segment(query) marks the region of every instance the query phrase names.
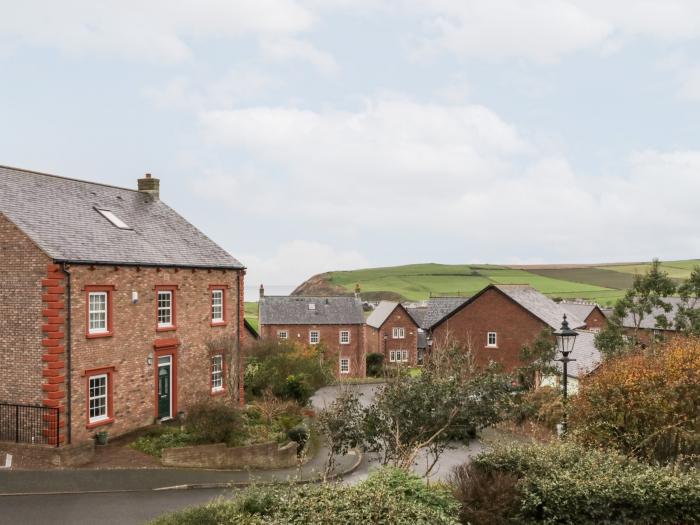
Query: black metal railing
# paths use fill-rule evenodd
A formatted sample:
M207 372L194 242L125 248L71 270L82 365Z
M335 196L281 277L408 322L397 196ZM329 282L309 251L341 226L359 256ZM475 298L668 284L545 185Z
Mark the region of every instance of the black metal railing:
M18 443L45 444L58 446L60 442L60 413L58 408L40 406L0 403L0 441L12 441Z

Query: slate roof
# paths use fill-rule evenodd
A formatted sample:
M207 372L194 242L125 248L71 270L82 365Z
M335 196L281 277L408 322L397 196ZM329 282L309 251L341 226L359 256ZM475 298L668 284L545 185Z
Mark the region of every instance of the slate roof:
M366 320L366 324L375 328L379 329L382 325L395 309L399 306L399 302L395 302L382 300L372 312Z
M419 307L411 307L406 309L409 315L420 328L425 328L425 318L427 311L427 306L421 306Z
M561 301L559 305L578 319L585 321L586 319L597 306L595 303L581 302L575 302Z
M330 324L365 324L361 301L353 297L341 296L333 297L281 296L263 296L260 301L260 325L274 325L287 324L291 325ZM313 309L309 308L310 304L314 305Z
M431 328L445 317L457 309L470 300L470 297L435 297L429 299L427 302L427 309L423 321L424 324L419 326L422 328L427 329Z
M570 328L574 329L583 327L586 324L576 316L529 285L511 285L497 284L492 286L501 291L523 307L548 325L553 329L560 329L564 315L566 313Z
M570 357L577 360L569 363L567 369L567 375L570 377L580 378L589 374L599 366L603 359L602 355L596 347L594 341L595 337L595 333L583 330L578 332L573 352ZM555 360L554 364L560 372L563 364Z
M0 212L16 225L53 259L59 261L94 264L121 264L239 269L243 265L159 199L138 191L13 168L0 166ZM107 209L133 229L119 229L94 208Z
M671 324L670 330L675 330L674 325L678 308L682 301L679 297L666 297L662 300L672 305L672 310L666 314L662 308L654 308L650 314L646 314L642 321L640 328L647 329L658 329L656 325L656 317L663 314ZM630 314L624 318L622 323L624 327L633 328L635 327L635 322L633 316Z

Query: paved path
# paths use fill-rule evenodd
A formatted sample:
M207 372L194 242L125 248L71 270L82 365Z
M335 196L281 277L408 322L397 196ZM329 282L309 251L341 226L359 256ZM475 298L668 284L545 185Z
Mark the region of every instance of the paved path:
M227 471L192 469L140 469L90 470L85 469L40 471L30 470L4 471L0 472L0 505L4 505L3 494L20 494L122 491L134 491L151 490L186 485L207 486L213 484L224 484L241 485L256 482L260 483L292 480L310 481L318 478L323 469L327 452L325 448L321 448L316 455L300 469L295 468L276 470L239 471ZM357 464L358 456L353 454L336 459L336 472L345 472Z

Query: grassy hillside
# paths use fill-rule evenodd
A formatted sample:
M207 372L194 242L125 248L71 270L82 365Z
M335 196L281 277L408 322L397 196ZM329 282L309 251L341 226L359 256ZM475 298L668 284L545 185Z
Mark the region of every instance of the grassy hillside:
M377 298L388 295L414 301L425 299L433 295L472 295L490 283L503 284L529 284L550 297L576 298L592 300L604 305L611 305L624 294L624 290L631 285L634 274L645 272L649 264L639 263L628 263L617 265L550 265L513 267L492 265L446 265L429 263L392 267L363 269L351 271L330 272L315 276L301 285L294 293L302 295L341 293L352 293L356 284L360 284L363 295L369 294ZM700 259L665 262L662 267L672 278L681 279L688 277L693 267L700 264Z

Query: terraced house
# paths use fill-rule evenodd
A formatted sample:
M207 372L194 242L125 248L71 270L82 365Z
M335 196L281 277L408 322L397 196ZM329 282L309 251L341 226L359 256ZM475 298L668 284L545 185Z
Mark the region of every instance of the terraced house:
M352 297L266 296L261 286L259 306L259 336L264 339L290 340L309 346L323 345L326 357L336 361L336 370L339 377L364 377L366 366L366 351L363 310L360 299Z
M236 398L240 384L233 378L244 330L243 305L244 266L159 199L159 180L148 175L138 180L138 190L134 190L0 166L0 421L5 433L0 439L55 444L79 443L89 440L99 429L118 435L186 411L193 400L204 397ZM39 406L50 412L40 412L43 429L26 420L33 410L12 408L20 405ZM11 417L23 418L18 429L6 420Z

